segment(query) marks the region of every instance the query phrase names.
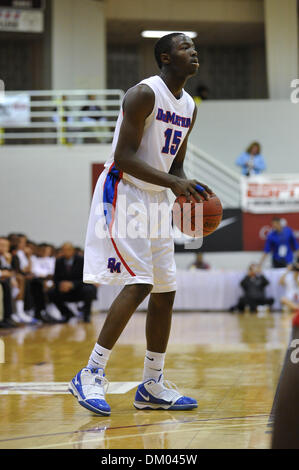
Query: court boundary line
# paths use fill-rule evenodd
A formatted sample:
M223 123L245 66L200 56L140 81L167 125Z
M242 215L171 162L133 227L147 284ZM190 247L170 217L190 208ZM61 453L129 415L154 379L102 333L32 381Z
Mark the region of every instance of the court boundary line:
M188 420L183 420L164 422L151 423L138 425L119 426L109 427L105 428L105 425L96 429L100 432L107 431L105 432L121 429L140 428L145 427L160 426L164 426L178 424L185 424L205 422L229 420L259 418L269 418L269 414L262 414L258 415L253 415L232 417L216 418L208 418ZM85 430L80 430L64 432L57 433L41 434L26 436L21 436L13 438L4 439L0 439L0 443L9 442L28 439L39 438L43 438L50 437L83 433L92 432L97 430L93 427Z
M36 450L40 449L55 448L66 445L66 446L70 446L83 443L80 441L72 441L74 442L68 441L70 442L65 442L53 444L49 444L40 446L32 447L28 447L28 449L36 449ZM108 441L112 441L116 439L126 439L138 437L144 437L140 434L127 434L129 435L113 436L104 436L104 439L107 439ZM180 429L175 429L171 430L163 431L150 432L145 435L150 436L165 432L168 434L180 433L183 431ZM214 427L210 428L209 427L209 431L214 430L224 429L228 426L233 427L238 427L238 424L228 424L226 425L218 426L214 425ZM205 432L205 429L198 430L198 427L194 428L189 428L184 430L185 433L192 432ZM252 422L245 424L245 428L253 428L260 425L260 423ZM85 441L85 444L94 442L98 442L99 437L95 438L89 439ZM189 447L189 443L184 449L196 449L193 447ZM161 450L167 450L166 448ZM112 448L111 450L116 450ZM266 423L263 424L266 426Z

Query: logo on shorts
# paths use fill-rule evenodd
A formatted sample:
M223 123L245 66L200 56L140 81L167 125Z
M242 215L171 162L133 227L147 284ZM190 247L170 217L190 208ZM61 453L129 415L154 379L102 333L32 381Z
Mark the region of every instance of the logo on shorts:
M121 264L120 262L116 262L116 259L114 258L109 258L108 262L108 266L107 267L113 275L113 273L121 273Z

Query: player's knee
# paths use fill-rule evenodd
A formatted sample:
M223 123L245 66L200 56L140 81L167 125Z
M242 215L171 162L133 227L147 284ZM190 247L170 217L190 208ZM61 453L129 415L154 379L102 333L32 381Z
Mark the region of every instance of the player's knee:
M131 286L128 286L130 289L138 299L142 299L149 295L152 289L153 289L153 285L149 284L135 284Z
M151 297L151 302L154 302L161 310L168 311L172 309L174 302L176 292L174 291L172 292L168 292L156 294L152 294Z
M153 288L153 285L149 284L141 284L139 285L138 286L138 290L142 296L146 296L149 295Z

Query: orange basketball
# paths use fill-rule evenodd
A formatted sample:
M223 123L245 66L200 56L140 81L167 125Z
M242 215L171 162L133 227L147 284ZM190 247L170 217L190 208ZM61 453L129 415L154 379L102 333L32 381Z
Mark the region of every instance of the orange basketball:
M181 232L194 238L201 238L209 235L215 231L222 220L223 210L221 202L215 194L211 195L209 200L205 200L199 193L199 195L203 202L197 202L195 198L191 196L191 202L187 202L186 196L182 195L176 198L173 208L173 223L178 227Z

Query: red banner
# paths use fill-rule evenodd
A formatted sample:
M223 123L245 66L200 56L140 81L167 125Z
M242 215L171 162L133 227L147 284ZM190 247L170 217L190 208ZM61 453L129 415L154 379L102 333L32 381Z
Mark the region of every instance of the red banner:
M272 224L271 224L273 217L277 217L278 214L257 214L247 213L243 212L243 251L260 251L264 249L265 241L268 234L272 228ZM279 216L282 220L285 220L286 225L292 228L299 242L299 213L289 213L287 214L279 214Z

